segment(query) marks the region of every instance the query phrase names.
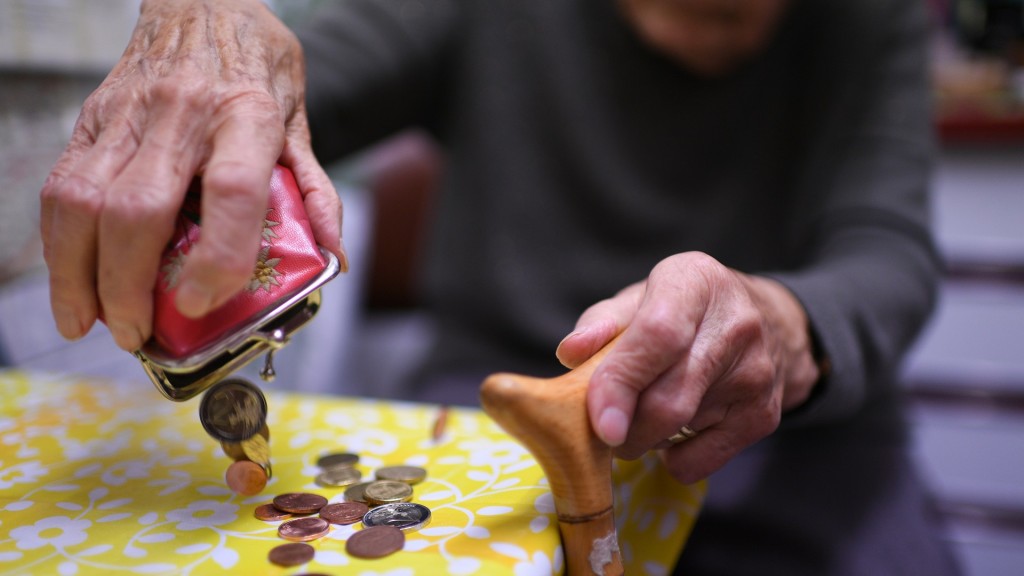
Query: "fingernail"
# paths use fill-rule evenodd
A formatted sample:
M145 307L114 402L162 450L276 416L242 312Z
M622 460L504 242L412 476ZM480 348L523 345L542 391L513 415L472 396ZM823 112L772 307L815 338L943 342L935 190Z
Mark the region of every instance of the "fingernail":
M598 420L596 431L601 440L611 447L617 447L624 443L628 429L629 423L627 415L620 409L613 407L607 407L601 414Z
M588 331L589 331L589 327L583 326L585 327L579 327L564 337L559 344L559 346L569 340L582 335Z
M124 350L131 351L138 349L143 344L141 335L135 327L121 322L114 322L107 325L117 345Z
M349 269L349 264L346 247L343 240L340 240L340 253L339 264L341 273L347 273Z
M58 331L62 337L68 340L73 341L79 340L83 337L85 332L80 321L72 315L61 314L55 316L55 321Z
M185 282L180 287L176 296L176 300L175 304L180 312L187 317L196 318L203 316L210 310L213 302L213 295L210 291L194 282Z

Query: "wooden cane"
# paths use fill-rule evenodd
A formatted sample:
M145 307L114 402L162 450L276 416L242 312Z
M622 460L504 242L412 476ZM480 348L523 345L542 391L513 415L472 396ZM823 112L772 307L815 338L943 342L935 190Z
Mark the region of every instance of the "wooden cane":
M484 411L531 452L548 478L553 496L569 575L617 576L623 574L623 566L614 524L611 470L612 450L594 434L587 413L586 394L590 377L600 361L615 344L614 340L580 366L557 378L543 379L507 373L490 375L481 386L481 401Z

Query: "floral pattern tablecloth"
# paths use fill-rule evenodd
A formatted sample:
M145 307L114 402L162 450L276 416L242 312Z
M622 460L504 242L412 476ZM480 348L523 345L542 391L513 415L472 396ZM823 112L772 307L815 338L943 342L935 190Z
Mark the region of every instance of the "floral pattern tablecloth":
M120 383L0 370L0 575L157 574L213 574L278 575L306 573L382 575L443 574L562 574L564 566L552 499L542 472L530 454L479 410L452 409L445 434L436 443L430 436L438 406L268 392L273 477L262 495L242 498L226 489L223 474L230 461L197 422L198 400L177 404L164 399L146 382ZM403 551L379 560L362 560L346 555L343 543L359 526L333 526L328 536L311 543L316 549L314 561L294 569L269 564L266 553L279 543L277 524L256 520L252 510L281 492L307 491L324 495L332 502L343 501L343 488L324 488L314 483L319 455L339 451L357 452L365 478L382 465L407 464L426 467L429 477L415 488L414 500L428 506L434 515L429 526L409 534ZM703 485L682 486L672 481L652 454L642 460L615 463L616 516L627 574L667 574L686 540L703 498Z

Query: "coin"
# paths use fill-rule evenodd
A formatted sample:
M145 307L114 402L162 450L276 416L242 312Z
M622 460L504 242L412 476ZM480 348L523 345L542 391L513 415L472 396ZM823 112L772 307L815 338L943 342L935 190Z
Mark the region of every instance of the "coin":
M360 521L369 509L366 504L358 502L343 502L329 504L320 509L319 513L320 517L334 524L347 525Z
M268 554L268 558L271 563L284 567L291 567L301 565L307 563L313 559L315 554L315 550L311 545L301 542L292 542L294 543L282 544L270 550Z
M412 498L413 490L411 486L403 482L388 480L378 480L369 484L364 491L364 496L368 505L375 506L389 503L402 502L407 502Z
M292 513L285 512L278 509L272 503L269 503L258 506L254 511L254 515L257 519L270 522L275 521L287 520L293 517Z
M239 442L257 435L265 424L267 409L265 397L258 387L244 379L233 378L220 381L208 390L203 397L199 409L199 417L203 427L211 437L222 442Z
M227 442L221 441L220 443L223 453L233 460L239 460L246 459L246 456L240 442Z
M304 542L314 540L326 535L329 531L330 525L328 521L318 517L303 517L282 523L278 528L278 535L283 539L296 542Z
M346 542L346 551L349 555L365 559L372 559L381 558L398 551L404 547L405 537L401 530L391 526L376 526L363 529L351 535Z
M270 453L269 444L263 436L257 434L239 443L246 457L251 460L258 463L270 460Z
M228 468L225 474L225 481L229 488L234 492L241 495L248 496L254 495L259 493L265 488L268 477L266 471L259 464L246 460L241 460L232 463Z
M317 465L322 468L330 468L341 465L345 465L354 466L359 460L359 456L351 453L333 453L320 456L317 462Z
M305 493L286 493L276 496L273 500L273 505L281 511L297 514L310 514L318 512L328 502L326 498L317 494Z
M361 479L361 472L350 466L338 466L326 469L316 476L315 481L318 485L326 487L339 487L348 486L357 482Z
M346 501L367 503L366 502L364 491L367 486L373 482L365 482L349 486L344 493L344 497Z
M250 459L259 462L256 458L250 457L243 446L244 442L231 442L221 441L220 443L223 453L234 460ZM269 428L265 423L258 433L262 440L268 443L270 436ZM268 461L263 463L265 468L269 469L269 445L267 445L266 452ZM254 451L255 447L249 447L250 452Z
M402 482L412 485L420 482L425 479L427 472L424 468L413 466L400 465L398 466L387 466L379 468L375 471L375 477L379 480L390 480Z
M415 531L429 524L431 517L431 512L427 507L417 503L399 502L380 506L370 510L363 518L363 524L368 527L375 526L393 526L404 531Z

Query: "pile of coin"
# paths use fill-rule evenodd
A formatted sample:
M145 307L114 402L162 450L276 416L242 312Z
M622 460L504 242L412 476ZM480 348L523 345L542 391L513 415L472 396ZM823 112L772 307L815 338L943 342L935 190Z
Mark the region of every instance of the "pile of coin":
M230 490L245 496L255 495L262 491L272 474L269 443L270 432L266 424L267 408L266 399L259 388L247 380L240 378L229 378L214 384L203 396L199 409L199 419L206 432L220 443L225 454L235 461L226 470L225 480Z
M427 525L432 517L428 507L412 502L413 490L412 485L426 478L426 470L413 466L386 466L375 470L375 481L359 483L362 475L355 468L359 456L347 453L337 453L321 457L318 461L321 471L317 476L317 484L326 487L347 487L344 493L345 502L329 503L326 497L309 493L290 493L278 495L272 502L255 508L255 517L268 522L283 521L278 527L278 536L290 541L271 550L268 558L272 563L283 566L293 566L307 562L313 557L313 547L304 543L322 537L329 532L331 524L350 525L361 521L363 528L350 536L346 542L346 551L352 556L367 559L381 558L402 549L405 541L404 532L417 530Z

